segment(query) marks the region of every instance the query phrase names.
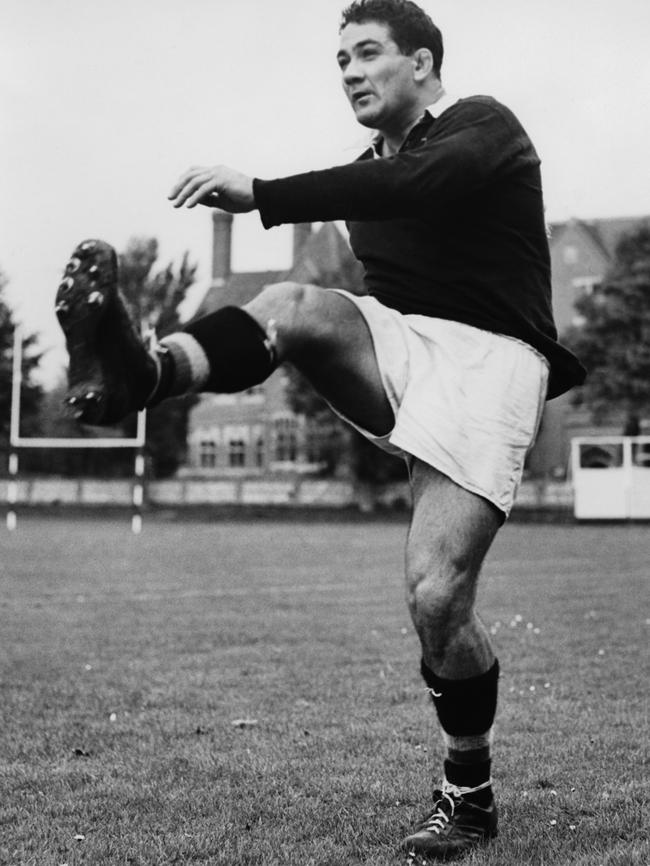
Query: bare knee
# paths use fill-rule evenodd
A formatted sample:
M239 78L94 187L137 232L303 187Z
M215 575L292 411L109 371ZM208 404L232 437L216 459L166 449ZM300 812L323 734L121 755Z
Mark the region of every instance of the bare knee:
M443 645L465 624L470 620L473 614L473 600L463 588L428 576L418 578L411 576L408 582L408 606L418 633L424 632L433 636L437 642Z
M284 282L267 285L255 298L245 305L244 309L266 329L269 320L272 320L286 329L292 327L294 323L302 314L312 287L293 282Z
M301 349L304 345L322 333L327 323L322 321L319 315L319 296L322 292L321 288L311 285L287 281L266 286L244 309L260 324L274 341L279 355L283 359L291 360Z
M305 298L310 294L310 289L315 291L315 287L309 286L295 282L289 281L270 284L265 286L256 297L251 300L244 308L250 311L261 310L278 305L285 307L297 306L301 304Z
M460 631L473 620L477 578L467 557L459 556L443 561L424 555L416 558L411 557L407 569L407 602L415 628L430 657L443 660L449 646L453 643Z
M410 607L414 610L422 609L423 614L430 610L444 609L444 613L450 613L464 606L472 606L478 569L469 550L465 547L457 548L444 537L425 545L419 544L410 544L407 550L407 594Z

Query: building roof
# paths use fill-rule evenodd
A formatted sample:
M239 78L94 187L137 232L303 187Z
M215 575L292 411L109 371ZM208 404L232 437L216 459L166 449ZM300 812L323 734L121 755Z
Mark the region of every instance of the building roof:
M588 224L592 231L596 233L601 243L605 250L612 259L615 255L617 246L621 238L638 227L639 223L649 219L650 217L638 217L634 218L601 219L590 221Z
M336 281L337 288L359 289L361 285L363 268L353 254L347 242L335 224L330 222L323 224L317 231L312 233L301 249L296 262L285 275L285 279L301 283L315 283L327 285Z
M571 226L580 228L589 236L610 261L614 258L618 243L623 236L636 228L640 223L650 220L650 216L604 218L589 220L582 220L574 218L564 222L558 222L550 224L551 234L551 244L559 240L565 228Z
M192 318L198 318L227 305L244 305L254 298L265 286L285 280L303 283L315 283L326 286L335 283L336 287L361 292L362 267L356 259L341 232L334 223L323 223L316 231L312 232L300 249L296 260L289 270L276 271L234 272L224 279L214 281L197 308Z
M192 318L198 318L228 305L243 305L249 302L254 297L267 285L281 281L284 277L285 271L272 271L239 272L231 274L225 281L216 281L210 288L197 308Z

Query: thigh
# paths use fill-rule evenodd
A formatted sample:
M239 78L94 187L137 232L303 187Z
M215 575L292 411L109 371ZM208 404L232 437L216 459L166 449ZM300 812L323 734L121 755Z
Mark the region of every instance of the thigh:
M370 332L363 317L354 304L340 294L319 287L282 283L268 287L244 308L268 331L274 331L279 360L292 363L325 399L356 424L379 436L387 434L394 426L394 414L384 389Z
M415 458L410 466L413 495L413 514L407 542L407 579L410 597L415 593L431 603L439 602L445 606L451 605L460 616L468 614L473 605L481 566L489 548L503 520L503 514L487 500L461 487L436 469Z

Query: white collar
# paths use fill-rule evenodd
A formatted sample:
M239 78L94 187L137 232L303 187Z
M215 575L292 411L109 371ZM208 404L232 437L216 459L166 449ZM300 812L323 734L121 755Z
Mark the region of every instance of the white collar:
M421 122L427 114L436 119L441 116L443 112L457 102L459 98L448 93L443 89L439 98L425 108L424 112L417 119L414 126ZM377 145L382 139L380 132L375 132L372 136L370 142L375 157L379 157L377 150Z
M458 101L458 97L452 95L443 90L441 96L433 103L426 107L425 112L431 115L434 119L438 118L441 114Z

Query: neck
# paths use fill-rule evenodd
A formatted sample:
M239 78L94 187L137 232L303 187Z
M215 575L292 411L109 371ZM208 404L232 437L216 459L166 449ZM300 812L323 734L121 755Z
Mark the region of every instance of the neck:
M410 131L424 112L426 108L440 99L444 94L444 90L440 81L436 79L427 87L423 89L417 101L406 116L396 119L395 123L377 131L383 139L383 156L393 155L398 152Z

